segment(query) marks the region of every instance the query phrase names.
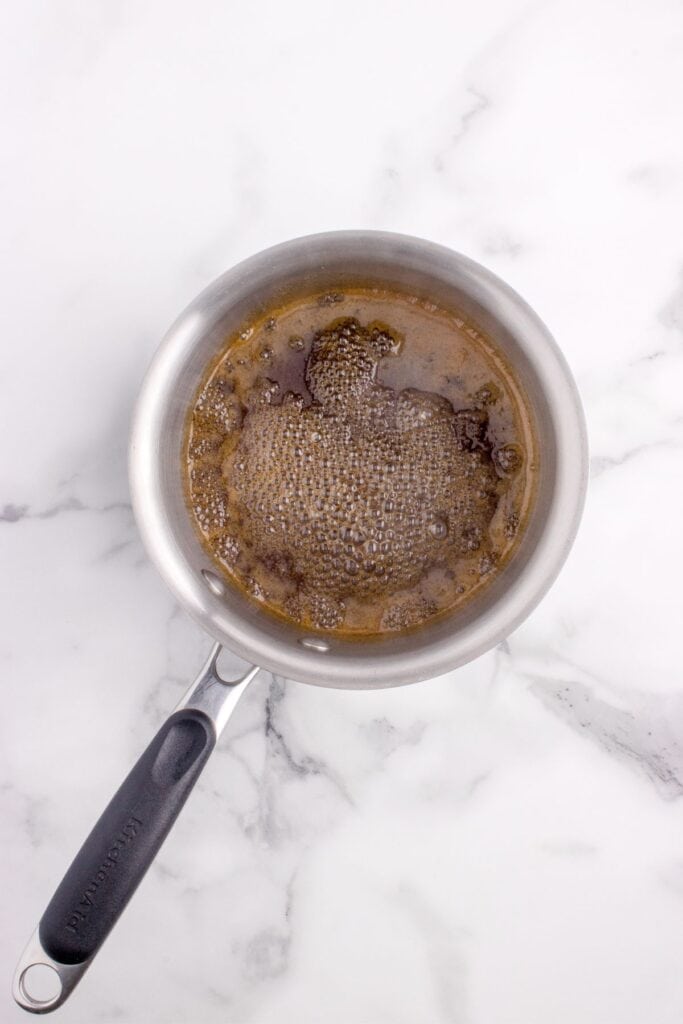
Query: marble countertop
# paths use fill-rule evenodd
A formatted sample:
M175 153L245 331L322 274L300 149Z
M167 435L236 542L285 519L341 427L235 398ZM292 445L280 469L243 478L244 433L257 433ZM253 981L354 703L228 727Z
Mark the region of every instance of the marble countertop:
M431 238L483 262L521 292L553 330L576 376L587 412L592 456L589 496L579 537L565 569L545 601L505 644L456 673L408 688L370 693L327 691L261 674L240 707L171 837L129 908L59 1020L73 1024L678 1024L683 1016L683 684L680 655L683 467L683 8L676 2L482 0L479 4L300 3L25 2L4 8L0 47L4 99L1 506L3 713L1 717L3 1023L26 1020L8 994L13 965L68 863L109 796L199 667L212 642L178 607L146 557L131 514L125 456L131 409L145 368L168 323L203 286L241 258L288 237L347 226L396 230Z

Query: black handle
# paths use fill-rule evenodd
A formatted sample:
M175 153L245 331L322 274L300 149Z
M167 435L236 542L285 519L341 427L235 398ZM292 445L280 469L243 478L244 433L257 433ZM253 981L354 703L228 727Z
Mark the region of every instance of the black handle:
M178 710L165 722L106 808L68 870L40 921L39 936L45 951L61 964L81 964L97 951L116 922L152 862L199 776L217 740L214 727L209 717L197 710Z

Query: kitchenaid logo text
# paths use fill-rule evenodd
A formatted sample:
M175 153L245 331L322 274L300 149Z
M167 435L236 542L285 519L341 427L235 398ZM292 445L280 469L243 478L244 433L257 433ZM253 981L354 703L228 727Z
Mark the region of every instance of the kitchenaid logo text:
M95 904L95 900L98 890L108 879L112 870L116 868L121 855L130 845L138 834L143 822L132 815L122 828L120 834L113 842L105 858L84 891L78 904L69 916L65 928L74 934L79 935L78 925L86 919L90 910Z

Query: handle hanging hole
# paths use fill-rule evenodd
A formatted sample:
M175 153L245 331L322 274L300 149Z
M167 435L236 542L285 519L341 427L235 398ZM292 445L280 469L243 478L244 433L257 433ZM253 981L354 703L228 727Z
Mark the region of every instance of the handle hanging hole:
M62 992L62 985L60 977L56 969L45 963L37 963L29 966L22 972L19 981L20 991L27 1003L34 1007L46 1007L58 1000Z

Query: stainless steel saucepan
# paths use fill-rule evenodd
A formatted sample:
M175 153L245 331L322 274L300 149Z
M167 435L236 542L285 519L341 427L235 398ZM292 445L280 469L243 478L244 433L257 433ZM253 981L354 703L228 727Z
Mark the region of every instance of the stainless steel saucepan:
M63 1003L89 966L158 851L247 685L261 667L294 680L330 687L373 688L407 684L453 670L499 643L528 615L555 579L575 536L585 494L587 462L585 426L577 390L564 359L545 326L520 297L489 271L448 249L413 237L378 232L348 231L310 236L283 243L242 262L210 285L181 315L163 340L146 375L135 413L130 450L130 482L135 515L148 552L178 600L217 641L212 653L185 697L151 742L101 816L59 886L18 964L13 989L15 1000L29 1012L49 1012ZM232 333L252 318L298 295L338 289L357 281L395 288L465 312L491 336L511 363L529 399L540 441L537 495L526 530L514 558L486 590L452 618L426 624L412 634L356 644L333 636L326 638L268 615L216 575L195 533L185 506L181 469L181 449L186 416L204 370ZM253 665L241 680L222 680L215 664L223 644ZM40 1000L31 995L31 970L45 964L57 974L60 990L53 998Z

